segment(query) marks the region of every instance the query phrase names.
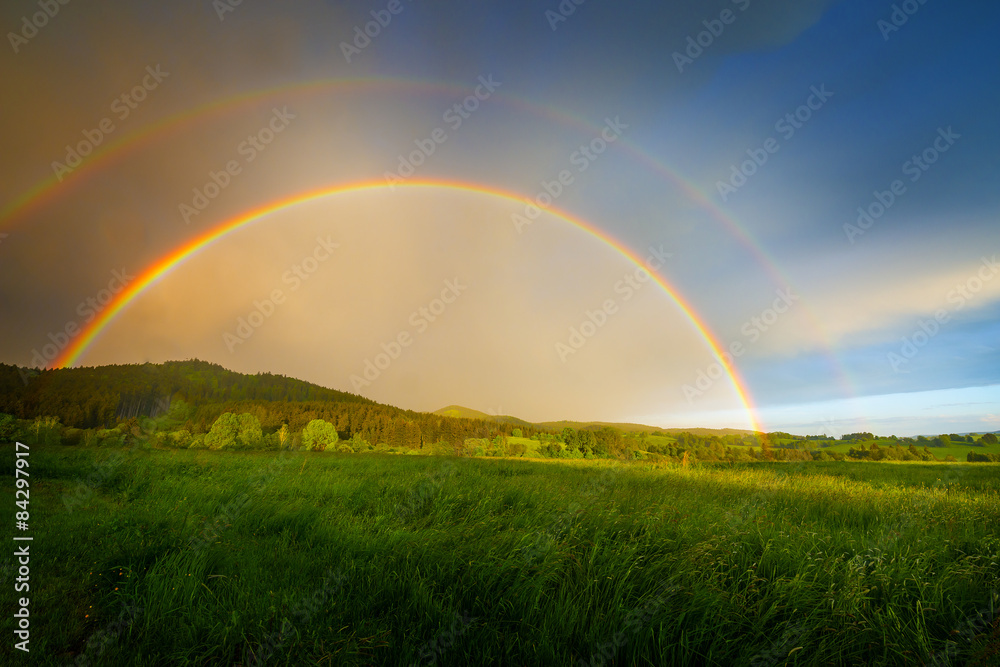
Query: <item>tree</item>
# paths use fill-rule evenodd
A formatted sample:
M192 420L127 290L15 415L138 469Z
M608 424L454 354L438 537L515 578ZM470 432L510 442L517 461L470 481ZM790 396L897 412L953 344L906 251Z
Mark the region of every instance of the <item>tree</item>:
M368 442L363 439L360 433L353 433L350 439L351 447L354 452L364 452L368 451L372 448Z
M240 448L247 449L260 447L263 437L261 425L257 417L247 413L242 413L237 419L238 432L237 433L237 443Z
M593 431L585 430L577 431L574 447L585 453L589 452L598 457L604 457L608 455L609 451L606 447L603 440L598 439Z
M254 416L247 413L236 415L228 412L222 414L213 424L209 432L205 437L205 445L212 449L251 449L259 446L263 437L259 420Z
M558 457L562 453L562 448L558 442L550 442L540 448L540 452L544 456L552 458Z
M44 417L36 417L33 424L29 428L29 433L34 436L34 441L30 444L48 444L46 445L60 444L61 440L61 425L58 417L48 416Z
M182 399L178 398L171 401L167 414L168 419L180 422L184 422L191 417L194 411L193 407Z
M392 421L391 428L388 439L389 446L397 450L405 448L407 446L406 441L406 423L401 419L396 419Z
M322 419L314 419L307 424L302 433L302 437L303 443L307 449L314 451L335 450L339 437L334 425Z
M233 413L227 412L219 416L213 424L209 432L205 437L205 445L211 449L219 449L234 448L236 441L236 436L238 429L236 422L236 417Z
M767 434L761 432L760 436L761 452L764 459L769 461L773 459L773 452L772 452L770 440Z
M608 455L620 458L624 458L628 456L628 452L625 446L625 440L622 432L611 427L603 427L594 434L595 446L595 450L603 450L603 457Z
M983 435L980 439L980 443L986 445L993 445L998 444L998 438L996 434L992 433L988 433Z
M13 442L18 436L19 431L17 421L12 415L6 414L0 414L0 442Z
M403 434L403 443L405 447L412 449L421 449L421 430L415 421L407 421L405 424Z

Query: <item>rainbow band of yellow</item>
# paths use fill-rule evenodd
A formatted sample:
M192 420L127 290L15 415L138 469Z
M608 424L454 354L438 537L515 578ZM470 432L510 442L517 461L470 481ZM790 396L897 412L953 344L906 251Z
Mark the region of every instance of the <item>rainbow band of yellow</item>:
M54 369L75 365L112 321L149 288L185 261L218 240L271 214L308 202L331 196L353 192L390 188L383 180L359 182L306 191L257 208L222 223L205 233L182 244L141 273L73 340L53 363ZM725 370L747 414L753 431L761 431L746 387L736 368L727 361L718 342L690 304L685 301L673 287L655 273L649 272L653 280L677 306L709 346L713 354ZM432 187L477 193L523 203L532 203L522 196L491 187L454 181L421 180L394 185L401 188ZM642 266L640 259L612 238L586 223L554 207L546 207L545 211L585 231L612 248L635 265Z

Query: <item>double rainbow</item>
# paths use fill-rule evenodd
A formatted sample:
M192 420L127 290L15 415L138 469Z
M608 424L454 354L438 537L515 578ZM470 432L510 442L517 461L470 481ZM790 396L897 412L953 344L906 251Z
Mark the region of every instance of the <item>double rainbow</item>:
M180 246L145 270L109 303L97 318L88 324L53 363L56 368L71 366L77 363L115 318L148 289L184 262L217 241L270 215L304 203L345 193L389 188L384 180L361 182L307 191L256 208L220 224ZM709 347L726 372L747 414L752 430L760 430L746 386L735 367L727 361L718 342L690 304L660 276L650 271L653 280L676 305ZM394 185L409 188L432 187L476 193L522 203L529 203L524 197L503 190L476 184L453 181L423 180ZM555 207L547 207L545 211L577 227L598 239L637 266L643 265L640 259L612 238L586 223Z
M8 228L26 214L66 193L89 176L113 165L139 149L175 135L196 124L223 117L235 110L291 97L351 93L386 90L415 94L468 95L469 87L445 82L372 77L366 78L310 80L240 93L168 116L101 147L61 182L52 176L38 183L0 210L0 229ZM191 255L234 230L275 212L306 201L349 191L384 187L384 182L366 181L301 193L264 205L223 223L178 247L149 267L78 336L55 362L56 367L75 364L110 322L146 289ZM768 253L739 222L712 201L711 197L673 168L648 154L626 137L614 145L674 185L719 223L749 252L778 287L789 287L791 282ZM678 306L707 342L729 375L756 428L747 392L735 369L727 363L719 345L689 304L660 278L654 275L654 279ZM591 123L554 107L542 106L498 90L495 94L497 103L591 134L599 130ZM825 348L830 365L848 394L853 393L849 382L819 321L804 303L805 313ZM412 185L443 187L473 191L523 202L526 198L495 188L465 183L427 180ZM592 234L633 262L640 263L634 255L611 238L564 212L549 208L549 212Z

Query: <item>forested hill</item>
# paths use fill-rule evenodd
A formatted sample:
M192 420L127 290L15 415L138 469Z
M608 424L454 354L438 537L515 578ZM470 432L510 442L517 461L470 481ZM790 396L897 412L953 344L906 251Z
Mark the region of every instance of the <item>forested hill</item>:
M245 401L320 402L378 404L363 397L330 389L296 379L268 373L247 375L230 371L218 365L197 360L156 364L115 365L38 371L0 364L0 412L27 419L43 415L58 416L63 424L84 428L108 426L131 417L155 417L168 410L172 398L179 398L196 407Z
M157 420L157 429L204 434L223 413L249 414L257 419L265 434L272 434L284 425L298 433L311 421L320 418L332 424L343 437L407 448L419 448L426 444L444 442L459 446L469 438L491 439L512 434L516 425L473 418L458 418L410 411L376 402L360 396L269 373L250 375L233 372L215 364L195 360L157 364L120 365L36 371L0 363L0 416L6 413L22 420L56 418L61 426L76 429L103 429L149 417ZM524 425L523 434L529 437L540 430Z

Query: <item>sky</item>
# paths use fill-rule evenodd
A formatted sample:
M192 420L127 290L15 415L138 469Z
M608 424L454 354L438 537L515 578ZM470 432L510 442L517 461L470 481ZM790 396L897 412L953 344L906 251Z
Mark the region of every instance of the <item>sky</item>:
M1000 225L1000 45L1000 6L986 2L804 0L453 2L197 2L182 6L112 0L98 6L20 1L0 5L5 44L0 57L0 362L41 367L204 359L240 372L285 374L409 409L430 411L452 404L533 420L633 421L668 427L730 427L836 435L860 431L906 435L1000 430Z

